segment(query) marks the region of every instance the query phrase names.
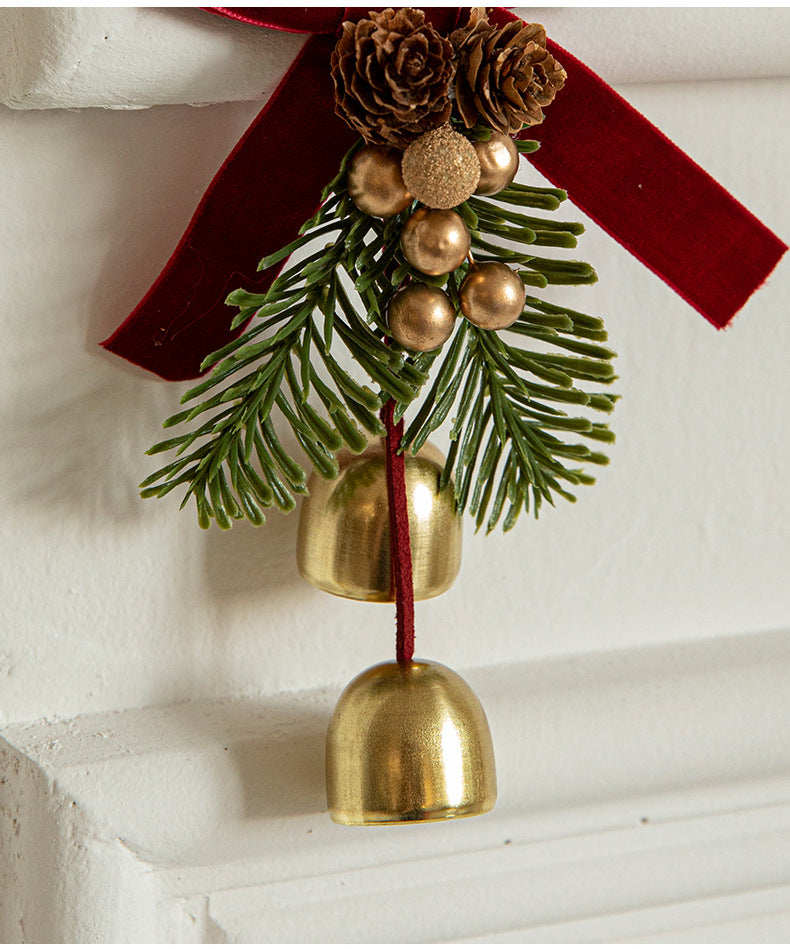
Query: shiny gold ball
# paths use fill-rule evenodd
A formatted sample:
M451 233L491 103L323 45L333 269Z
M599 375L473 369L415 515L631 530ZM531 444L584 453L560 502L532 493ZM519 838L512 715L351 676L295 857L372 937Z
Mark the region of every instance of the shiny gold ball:
M493 132L489 141L478 141L473 144L480 164L480 177L475 193L481 195L494 195L510 184L514 179L519 167L519 154L512 137L498 132Z
M402 170L405 186L418 201L430 208L448 209L463 203L474 193L480 174L480 167L474 147L464 136L446 126L422 135L407 148L403 155Z
M397 291L390 302L387 315L390 334L397 343L407 349L422 352L438 349L451 335L455 324L456 314L449 297L440 289L419 283L413 283Z
M408 218L401 231L401 247L406 259L412 267L427 275L435 276L451 272L459 266L467 257L471 244L470 234L460 215L451 210L434 210L426 208L420 208Z
M506 328L515 322L523 311L527 290L517 273L501 262L484 262L471 266L459 292L462 313L474 325L486 330L497 330Z
M401 212L408 206L412 199L404 184L401 169L401 156L399 152L379 146L366 146L354 155L350 163L347 176L347 185L350 198L357 207L366 214L377 217L386 218Z

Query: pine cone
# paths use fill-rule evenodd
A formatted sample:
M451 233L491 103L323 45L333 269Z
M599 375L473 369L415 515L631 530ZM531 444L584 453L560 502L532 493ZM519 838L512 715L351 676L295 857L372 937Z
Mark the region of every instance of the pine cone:
M472 8L467 26L453 32L450 38L456 54L455 95L457 112L469 129L480 121L502 133L511 135L530 125L539 124L544 118L542 108L550 104L556 93L564 84L566 73L546 49L546 33L541 25L514 21L499 29L488 21L483 8Z
M444 125L449 120L452 107L449 97L453 55L451 43L426 22L422 11L407 8L396 11L390 8L380 13L371 13L371 19L344 23L341 36L331 56L331 70L335 85L336 112L369 143L404 148L423 133Z

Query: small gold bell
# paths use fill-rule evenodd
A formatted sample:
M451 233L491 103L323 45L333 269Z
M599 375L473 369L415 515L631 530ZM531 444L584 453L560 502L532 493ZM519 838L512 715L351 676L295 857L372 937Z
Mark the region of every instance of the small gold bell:
M309 495L304 500L300 514L297 543L297 565L302 576L318 589L347 598L375 602L394 602L391 574L389 508L383 443L377 440L358 456L342 451L338 457L340 473L333 481L313 473L308 482ZM432 598L449 589L460 571L462 520L456 516L452 482L439 492L439 479L443 466L443 455L432 445L426 444L416 456L405 454L405 474L413 568L414 596L416 600Z
M341 695L329 727L326 753L327 795L330 816L337 824L364 825L447 819L487 813L494 805L497 794L493 744L483 708L466 681L441 663L416 660L408 663L386 662L370 668L353 680Z

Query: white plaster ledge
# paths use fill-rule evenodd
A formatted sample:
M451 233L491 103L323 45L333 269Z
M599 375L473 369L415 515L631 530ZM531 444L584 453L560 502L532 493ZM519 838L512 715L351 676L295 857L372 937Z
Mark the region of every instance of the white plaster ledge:
M326 817L323 793L324 729L339 687L307 693L143 709L5 727L0 748L0 941L314 942L535 941L545 942L674 941L706 941L713 935L769 942L790 940L790 691L790 633L777 633L467 671L487 710L497 749L500 801L493 814L471 820L384 829L338 828Z
M188 8L51 8L0 8L0 103L16 109L97 107L131 109L163 104L201 104L267 99L303 42L305 37L257 28ZM522 17L544 23L552 37L614 84L787 76L790 71L787 50L790 45L790 11L783 8L609 8L551 7L547 8L513 8Z
M99 107L117 109L137 109L164 104L205 104L268 98L305 41L306 36L255 28L195 9L101 7L79 8L0 8L0 102L14 109L37 109Z

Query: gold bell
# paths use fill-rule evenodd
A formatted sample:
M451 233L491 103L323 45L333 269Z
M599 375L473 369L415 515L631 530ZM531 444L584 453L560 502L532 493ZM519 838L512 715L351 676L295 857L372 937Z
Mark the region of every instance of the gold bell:
M346 598L376 602L394 602L394 595L391 577L389 509L383 441L376 441L358 456L344 451L338 455L339 475L331 481L313 472L308 483L309 494L301 506L297 543L297 565L302 576L318 589ZM405 454L405 475L413 569L414 597L418 600L434 597L448 590L460 571L462 521L456 514L452 482L440 492L438 484L445 459L435 446L426 443L416 456Z
M481 705L466 681L441 663L416 660L408 663L386 662L370 668L353 680L341 695L329 727L326 752L327 793L330 818L344 825L368 825L449 819L484 814L493 808L497 796L493 747L487 720Z

